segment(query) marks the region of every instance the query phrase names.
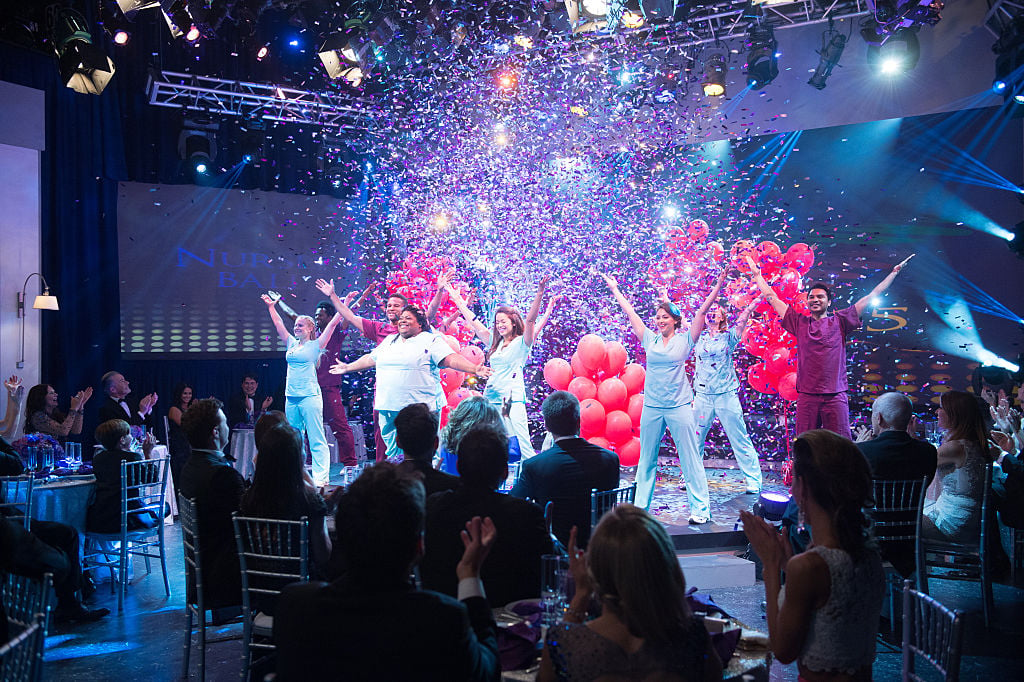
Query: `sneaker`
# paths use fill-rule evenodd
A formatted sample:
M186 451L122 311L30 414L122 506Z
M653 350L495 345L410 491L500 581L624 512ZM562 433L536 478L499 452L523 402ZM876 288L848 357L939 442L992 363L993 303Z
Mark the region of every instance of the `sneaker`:
M694 525L698 525L705 524L710 522L710 518L706 516L693 515L688 518L688 523Z
M748 485L745 489L745 494L753 494L755 495L760 494L760 487Z
M89 610L80 605L76 608L66 609L56 609L54 612L55 619L59 622L69 622L73 623L94 622L110 614L110 610L106 608L102 608Z

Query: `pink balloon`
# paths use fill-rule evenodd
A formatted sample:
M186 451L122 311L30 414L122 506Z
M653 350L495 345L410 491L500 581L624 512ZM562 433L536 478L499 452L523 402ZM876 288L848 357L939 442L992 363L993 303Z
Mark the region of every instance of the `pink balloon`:
M692 241L700 241L706 238L709 232L709 225L704 220L696 219L689 223L687 230L687 234Z
M724 247L720 242L714 241L716 242L710 242L707 246L707 252L714 262L720 262L724 255Z
M620 445L630 440L633 436L633 430L632 421L627 413L623 411L613 411L607 415L605 427L605 436L609 441L615 445Z
M450 393L447 400L449 406L453 408L455 407L464 400L472 396L470 389L464 387L458 388Z
M619 445L617 449L621 466L631 467L638 465L641 451L639 438L634 437L624 443Z
M769 350L765 360L765 366L769 374L777 376L785 373L790 356L790 350L784 346L777 346Z
M778 381L778 391L780 396L786 400L791 401L795 401L798 397L798 393L796 389L796 371L782 375Z
M642 413L644 397L643 393L638 393L629 397L628 404L626 410L630 417L634 428L639 430Z
M606 344L606 356L602 368L606 376L612 377L617 376L621 373L628 361L628 355L626 350L620 342L616 341L611 341Z
M789 247L785 255L784 259L787 264L794 268L801 274L806 274L814 264L814 253L806 243L796 243Z
M766 368L761 364L755 364L750 367L747 375L750 386L758 392L770 395L776 393L776 389L771 385L770 375Z
M597 399L590 399L582 400L580 404L580 424L581 432L588 435L584 437L603 434L606 416L606 411L603 405Z
M440 418L440 427L443 428L447 425L450 412L452 408L448 405L442 407Z
M781 250L777 243L770 241L761 241L756 247L758 254L757 260L762 264L766 262L773 262L781 258L782 255Z
M605 344L602 338L594 334L587 334L581 338L578 343L577 352L581 361L586 368L593 372L597 371L603 367L606 354Z
M544 364L543 374L545 379L551 388L558 390L565 390L572 379L573 373L570 363L561 358L552 358Z
M590 443L597 446L608 450L612 450L612 443L602 436L592 436L585 439L590 442Z
M678 227L671 227L668 232L666 242L667 251L674 253L683 251L689 246L689 242L686 231Z
M567 390L578 398L581 402L585 400L595 398L597 391L596 384L590 378L577 376L568 385Z
M639 393L643 390L646 373L643 367L636 363L627 364L619 377L622 382L626 385L627 391L630 395Z
M580 359L578 353L574 353L570 360L570 365L574 376L593 378L596 376L596 372L586 367Z
M597 398L607 411L625 410L628 402L628 392L625 383L617 378L613 377L604 380L597 386Z
M462 348L459 352L460 355L475 365L484 361L484 351L477 346L473 345L469 345Z
M440 372L440 378L442 386L445 392L449 393L461 386L465 376L463 372L449 368L442 368Z

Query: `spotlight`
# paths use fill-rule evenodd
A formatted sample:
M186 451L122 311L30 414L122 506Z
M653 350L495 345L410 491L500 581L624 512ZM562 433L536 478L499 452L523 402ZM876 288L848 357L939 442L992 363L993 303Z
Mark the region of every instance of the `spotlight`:
M375 61L372 42L364 30L364 22L360 19L347 21L344 32L333 34L326 39L318 52L320 58L330 78L335 79L343 79L354 87L359 87Z
M866 28L862 30L862 35L868 43L867 54L867 62L869 66L886 75L897 75L912 70L916 65L920 57L920 47L917 35L917 26L902 28L888 35L880 36L875 29ZM869 40L867 30L877 38ZM874 41L880 38L880 42Z
M641 28L645 22L644 16L640 12L632 11L625 11L622 16L621 23L624 28L631 29Z
M117 29L114 33L112 37L114 43L118 45L125 45L129 42L130 38L130 34L126 30L122 29Z
M122 46L127 44L131 38L130 28L130 24L124 15L116 12L107 4L101 3L99 9L100 13L99 22L111 38L112 42L116 45Z
M581 4L584 12L594 17L603 17L608 14L610 7L610 3L606 0L582 0Z
M217 155L216 138L216 133L219 129L219 124L210 120L192 119L186 118L183 124L183 128L179 136L178 145L179 156L188 163L196 174L205 175L212 169L214 161Z
M847 40L846 36L833 29L831 20L829 27L822 35L822 46L818 53L820 57L819 63L814 73L807 83L820 91L825 88L827 79L831 76L832 70L837 66L845 47Z
M265 44L259 48L256 54L256 60L261 61L267 57L270 53L270 49L269 44Z
M193 24L189 29L185 35L185 39L190 42L194 42L198 41L201 36L199 29Z
M162 5L159 0L117 0L117 5L126 18L132 19L137 12L142 10L158 8Z
M705 63L705 76L702 86L705 97L721 97L725 95L726 89L726 56L724 52L716 52L708 56Z
M779 522L782 520L791 497L788 493L780 492L763 492L753 506L752 512L757 516L763 517L766 521Z
M516 72L508 70L499 72L496 76L496 84L499 90L508 93L514 91L518 85L518 76Z
M1003 94L1007 87L1007 83L1005 81L996 79L998 80L994 81L991 89L994 94Z
M776 78L779 72L777 49L777 45L772 26L767 24L759 24L752 27L748 33L749 49L747 60L747 82L750 87L761 87L767 85Z
M195 38L189 37L188 40L193 41L199 38L198 30L195 26L195 23L185 0L174 0L167 9L162 9L163 16L173 37L177 38L183 36L188 31L189 35L192 36L192 31L196 32Z
M53 38L58 57L58 62L61 78L67 87L84 94L100 94L108 84L115 71L114 63L101 49L93 45L93 40L83 16L73 9L65 8L60 11L55 22Z

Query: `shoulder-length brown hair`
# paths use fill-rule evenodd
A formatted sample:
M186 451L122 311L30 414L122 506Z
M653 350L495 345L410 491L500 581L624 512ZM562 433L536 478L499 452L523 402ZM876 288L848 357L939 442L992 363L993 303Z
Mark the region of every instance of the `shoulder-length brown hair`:
M525 332L525 325L521 314L515 307L502 305L498 307L495 313L495 320L492 326L492 344L490 349L487 354L488 359L499 347L503 340L497 330L496 320L497 314L502 313L508 316L512 323L514 336L522 336Z
M978 400L974 395L961 391L950 391L940 395L940 406L946 414L946 418L949 428L947 436L947 440L965 440L977 443L983 451L987 452L988 435L983 414Z

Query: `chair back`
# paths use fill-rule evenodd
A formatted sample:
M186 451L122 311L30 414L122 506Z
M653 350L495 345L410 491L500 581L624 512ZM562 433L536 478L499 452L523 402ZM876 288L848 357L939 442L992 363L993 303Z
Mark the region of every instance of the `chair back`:
M634 504L637 484L634 482L633 484L611 490L601 491L594 489L591 490L591 533L600 519L605 513L619 504L624 503Z
M129 515L150 512L162 523L164 517L166 486L170 458L158 458L132 462L121 460L121 534L128 533Z
M893 543L913 541L916 537L918 517L923 506L927 477L917 479L895 480L873 480L874 507L871 511L874 534L884 552L885 546Z
M309 581L309 525L307 516L297 521L269 519L240 516L235 512L233 519L238 553L242 576L243 610L247 611L273 600L287 584L298 581Z
M179 493L178 498L178 507L186 575L186 605L196 605L199 613L203 613L201 553L199 539L199 526L196 501Z
M920 680L925 679L915 673L915 657L920 656L926 660L949 682L954 682L959 679L960 662L962 650L963 628L961 612L949 609L933 598L912 588L910 580L904 582L903 611L903 642L902 646L903 666L903 680Z
M37 682L42 680L42 657L45 639L45 616L41 612L34 615L30 623L8 641L0 645L0 671L3 675L4 682Z
M543 513L546 528L552 542L553 552L564 556L568 556L568 550L553 532L553 525L554 505L554 501L549 501L545 504Z
M0 477L0 513L12 520L21 520L26 530L30 529L32 510L34 478L32 474L25 475Z

